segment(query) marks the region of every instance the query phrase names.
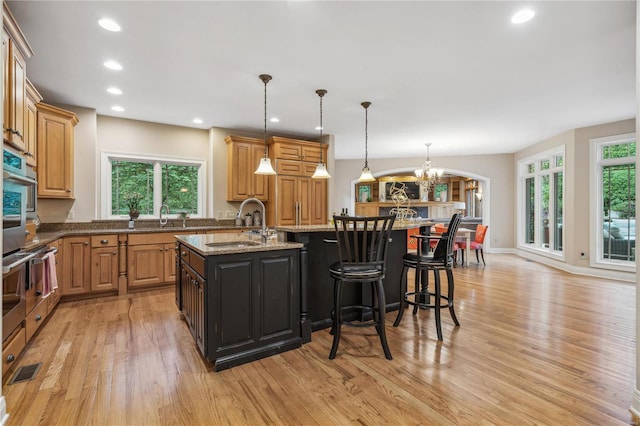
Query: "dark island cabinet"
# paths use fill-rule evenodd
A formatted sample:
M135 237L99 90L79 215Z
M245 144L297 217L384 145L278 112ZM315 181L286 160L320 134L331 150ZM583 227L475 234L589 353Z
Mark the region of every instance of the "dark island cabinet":
M201 352L208 361L213 363L214 370L218 371L302 346L301 345L300 330L299 280L300 274L299 249L281 250L215 255L203 257L181 244L178 255L180 272L177 276L176 283L180 287L176 301ZM203 260L203 274L198 273L199 259Z

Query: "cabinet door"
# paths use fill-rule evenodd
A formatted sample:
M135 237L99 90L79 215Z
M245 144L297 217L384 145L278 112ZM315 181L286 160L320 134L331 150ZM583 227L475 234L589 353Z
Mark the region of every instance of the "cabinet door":
M298 213L298 225L307 225L311 224L311 207L313 202L312 197L312 178L298 177L297 180L297 191Z
M88 293L91 289L90 282L91 278L90 273L90 248L89 244L90 240L88 236L81 236L79 237L65 237L63 245L64 256L63 259L63 266L62 295L74 295Z
M27 91L26 106L25 129L25 156L27 165L33 167L37 166L36 160L37 146L36 148L37 140L36 141L37 133L37 110L36 105L39 100L35 96L35 95L30 86Z
M45 198L62 198L73 199L73 127L75 123L68 118L43 110L38 106L37 150L38 154L37 162L38 188L38 197Z
M311 195L310 221L312 225L328 224L327 211L327 184L326 180L311 179Z
M102 248L93 248L91 251L91 269L92 273L91 286L91 291L101 291L118 290L118 264L117 247L104 247Z
M283 226L296 225L298 196L297 191L297 182L298 178L293 176L277 176L277 225Z
M4 67L5 76L4 79L5 96L3 121L4 135L4 140L22 152L26 149L24 140L25 128L26 92L26 62L19 49L15 48L9 35L3 29L3 59L6 61Z
M158 284L165 282L164 277L164 244L149 244L147 245L141 245L129 246L127 254L128 260L127 270L128 272L128 287L140 287Z
M205 317L204 294L204 290L206 282L202 277L195 273L194 280L194 302L193 323L194 337L199 348L205 358L207 354L205 351Z
M176 276L175 250L175 244L168 243L163 245L163 253L164 261L163 260L164 271L163 272L164 282L175 282Z
M242 201L253 196L265 202L268 198L268 177L254 173L258 166L261 158L264 156L264 146L262 142L256 139L249 138L227 137L227 165L228 169L227 178L227 201Z

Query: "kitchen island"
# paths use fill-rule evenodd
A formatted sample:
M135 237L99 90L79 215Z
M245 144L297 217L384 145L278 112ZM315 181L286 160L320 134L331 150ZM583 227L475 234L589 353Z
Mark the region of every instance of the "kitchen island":
M336 245L327 241L335 240L335 229L333 225L317 225L282 227L275 228L280 234L279 239L303 244L300 255L300 330L303 344L311 341L311 332L330 327L332 323L330 313L333 306L333 281L329 274L329 265L338 260ZM421 226L430 226L432 222L422 221L395 222L391 235L386 262L386 276L384 280L385 295L387 311L396 310L400 307L400 277L402 269L402 257L407 251L407 230L417 228ZM354 285L344 287L343 296L345 304L367 304L371 295L367 292L363 292L361 286Z
M176 266L179 272L176 277L176 303L183 315L202 355L212 364L215 371L228 368L296 348L301 346L300 327L300 255L301 243L276 241L271 239L264 243L258 238L252 240L246 235L197 234L177 236Z

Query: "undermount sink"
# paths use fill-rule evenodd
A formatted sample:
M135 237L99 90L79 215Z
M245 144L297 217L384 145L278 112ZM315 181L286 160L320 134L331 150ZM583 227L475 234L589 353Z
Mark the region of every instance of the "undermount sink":
M205 243L206 246L214 248L238 248L254 246L261 245L261 242L253 241L228 241L224 242L219 242Z

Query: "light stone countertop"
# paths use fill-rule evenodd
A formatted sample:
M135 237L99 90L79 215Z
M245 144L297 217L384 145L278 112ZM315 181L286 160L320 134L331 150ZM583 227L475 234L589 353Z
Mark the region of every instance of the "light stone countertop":
M191 235L176 235L177 242L183 243L203 256L246 253L254 252L280 250L302 248L303 244L299 243L279 241L274 238L270 238L266 243L262 243L259 236L236 235L220 234L195 234Z
M288 226L277 226L273 229L280 232L302 233L319 232L335 232L335 228L333 224L327 224L325 225L310 225ZM430 226L435 224L431 220L420 220L398 221L394 222L393 230L404 230L417 228L423 226Z

